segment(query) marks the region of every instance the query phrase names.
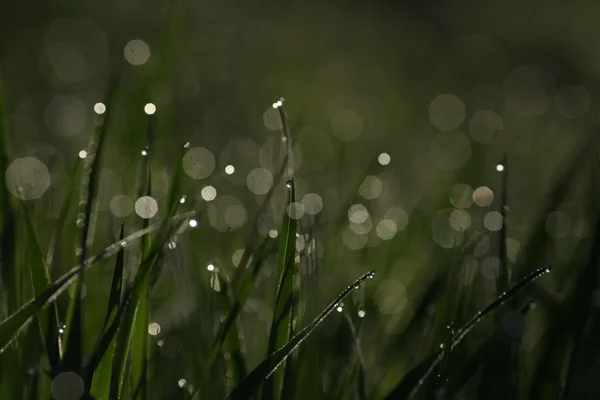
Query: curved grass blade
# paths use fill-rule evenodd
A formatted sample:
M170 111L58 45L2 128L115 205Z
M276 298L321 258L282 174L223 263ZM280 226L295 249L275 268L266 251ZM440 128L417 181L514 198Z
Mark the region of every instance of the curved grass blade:
M102 334L99 342L86 368L86 382L85 387L90 388L90 392L95 396L99 398L109 398L109 393L110 381L112 361L114 353L115 343L113 330L117 329L116 321L122 299L122 288L124 264L124 250L120 249L117 255L109 297L109 301ZM123 240L124 234L124 225L122 223L120 233L120 240Z
M267 354L271 354L289 342L292 336L292 327L294 303L294 260L296 249L296 220L291 218L287 211L289 207L295 200L295 190L293 178L285 185L289 190L287 206L284 212L283 225L278 254L278 284L275 307L270 332ZM264 384L262 396L263 400L280 399L284 383L285 371L280 369L273 374Z
M29 211L24 203L21 203L22 207L23 219L25 223L27 238L27 255L29 266L29 272L34 292L34 296L38 296L44 292L50 285L51 281L49 273L45 265L42 252L38 243L34 228L30 218ZM54 318L55 304L51 307L47 306L42 307L37 314L38 326L42 343L46 353L52 371L56 370L59 362L58 341L58 330L54 323Z
M256 391L273 373L285 360L323 321L336 307L342 301L359 285L365 280L374 276L374 271L370 271L362 276L341 292L335 300L331 303L309 324L304 328L282 347L266 358L227 396L227 399L237 400L250 399Z
M159 223L152 225L146 229L138 231L130 235L123 240L116 242L105 248L97 254L87 259L85 264L76 266L56 280L41 294L27 302L0 323L0 355L4 352L17 336L19 332L46 303L52 303L76 280L81 269L90 267L99 261L107 258L117 253L121 248L130 244L141 237L150 233L164 226L165 221L176 222L187 219L197 214L197 211L190 211L176 216Z
M87 150L88 154L84 162L81 189L81 199L83 218L83 223L80 246L81 254L81 264L85 263L89 245L88 240L93 230L92 215L93 208L96 198L99 182L100 163L107 134L107 129L112 113L110 105L115 103L113 101L119 80L113 78L110 83L105 97L108 107L103 120L90 140ZM79 373L83 373L83 352L82 287L85 281L85 267L79 271L79 278L68 311L65 338L65 354L63 362L65 368Z
M454 334L450 348L450 351L459 344L474 326L490 313L516 294L526 286L543 275L551 271L551 267L541 268L531 273L514 286L509 290L498 297L477 313L460 329ZM442 359L443 353L438 352L436 357L418 383L412 390L409 398L413 398L424 384L429 378L435 369L440 363Z

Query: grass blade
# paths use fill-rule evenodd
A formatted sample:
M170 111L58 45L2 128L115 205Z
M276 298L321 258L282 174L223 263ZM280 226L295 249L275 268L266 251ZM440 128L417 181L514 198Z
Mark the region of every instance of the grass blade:
M44 262L43 254L38 243L33 225L27 208L24 203L21 203L23 216L27 235L27 255L29 266L29 271L34 292L34 296L38 296L44 292L51 284L50 276ZM41 308L37 314L38 327L40 332L42 342L52 371L55 371L58 366L59 361L58 344L58 331L53 313L55 311L54 306L46 306Z
M100 163L104 148L108 124L112 113L110 105L114 104L113 100L118 82L115 78L110 84L105 99L108 106L103 120L90 140L87 151L87 156L84 162L81 190L81 199L83 219L80 248L81 252L81 262L83 265L86 259L89 245L88 240L89 236L92 231L92 213L99 182ZM65 337L65 354L63 362L65 368L79 373L83 372L83 353L82 286L85 281L85 267L79 271L79 277L69 309Z
M506 301L515 295L526 286L543 275L550 272L551 267L545 267L537 270L528 275L509 290L498 297L477 313L460 329L454 334L450 348L450 350L457 346L472 329L480 321ZM413 398L428 379L432 373L442 360L444 354L439 352L437 356L434 360L420 380L418 384L414 387L409 398Z
M117 255L109 297L109 301L102 334L99 342L86 368L86 386L95 397L102 398L108 398L110 384L111 368L115 345L113 332L117 326L116 322L122 299L122 288L124 264L124 250L120 249ZM124 236L124 225L121 224L120 239L122 240Z
M336 307L342 301L359 285L365 280L374 276L374 271L370 271L359 278L353 283L341 292L335 300L331 303L311 322L282 347L266 358L226 397L235 400L250 399L256 391L273 373L281 364L323 321Z
M86 260L85 264L76 266L56 280L40 295L28 301L0 323L0 355L4 352L17 336L17 335L38 311L47 303L54 302L58 296L64 292L69 286L75 282L81 269L90 267L99 261L107 258L117 253L124 245L128 245L140 238L164 226L165 221L151 225L146 229L138 231L128 236L122 241L118 241L103 249L102 251ZM173 223L190 218L192 216L196 215L196 211L190 211L164 220L173 222Z
M277 278L278 284L275 307L270 332L267 354L271 354L286 344L292 337L292 326L294 302L294 260L296 249L296 220L291 218L287 209L295 200L295 189L293 178L285 185L289 190L287 206L284 212L283 225L278 254L278 267ZM263 400L280 399L284 383L285 371L280 369L264 384L262 396Z

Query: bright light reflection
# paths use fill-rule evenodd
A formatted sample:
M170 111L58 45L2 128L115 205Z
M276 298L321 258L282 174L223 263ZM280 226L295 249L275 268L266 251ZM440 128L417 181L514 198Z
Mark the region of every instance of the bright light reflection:
M81 150L79 153L79 158L84 159L87 157L87 151L85 150Z
M209 264L207 267L208 272L209 271L213 271L215 270L215 266L213 264Z

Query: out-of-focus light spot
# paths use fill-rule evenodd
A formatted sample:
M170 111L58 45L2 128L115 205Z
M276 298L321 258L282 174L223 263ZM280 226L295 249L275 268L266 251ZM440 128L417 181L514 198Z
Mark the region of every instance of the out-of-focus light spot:
M85 150L81 150L78 154L79 158L84 159L87 157L87 151Z
M268 108L263 115L263 122L266 127L270 130L277 131L283 129L283 125L279 111L277 111L277 106L275 102L272 107Z
M510 238L508 238L506 242L506 246L507 256L510 261L514 263L516 263L516 262L521 245L517 240Z
M282 97L280 101L279 99L276 103L278 107L281 107L283 104L282 100L284 99Z
M384 240L389 240L393 238L397 232L397 228L396 224L393 220L389 219L382 219L377 225L376 230L377 236Z
M146 150L142 150L141 153L142 156L147 156L147 154L148 154Z
M551 74L539 65L526 65L515 68L508 77L503 86L505 103L508 109L519 115L526 116L539 116L548 110L552 104L553 97L556 91L555 79Z
M32 157L16 158L8 167L5 174L7 189L16 197L22 200L31 200L39 198L46 192L50 185L50 174L45 164L36 158Z
M53 97L44 110L44 120L50 131L57 136L68 137L73 137L78 135L83 132L87 122L88 114L86 105L78 98L73 96L58 95Z
M363 248L367 244L368 240L368 236L365 234L360 234L356 232L350 226L343 230L342 238L344 245L351 250L359 250Z
M465 184L457 184L452 187L450 194L449 200L451 204L455 207L459 209L465 209L470 207L473 202L473 195L474 191L469 185Z
M184 171L187 175L193 179L204 179L211 175L215 168L215 157L209 150L203 147L194 147L187 151L183 158L182 163Z
M95 113L100 115L105 113L106 111L106 105L100 102L94 105L94 111Z
M463 284L467 286L472 284L474 280L477 271L478 263L477 258L470 256L465 256L463 260Z
M135 211L137 215L144 219L149 219L153 217L157 214L158 210L158 203L153 197L149 196L143 196L138 199L135 204Z
M156 110L156 106L152 103L148 103L144 106L144 110L147 115L151 115L155 114Z
M480 207L485 207L491 205L494 199L494 194L492 190L488 187L483 186L477 188L473 193L473 199L474 203Z
M360 235L366 235L372 230L373 226L372 220L370 214L365 220L359 223L355 223L351 221L350 220L349 227L350 229L356 233Z
M441 132L436 135L431 142L429 147L430 155L434 164L443 171L454 171L463 167L471 157L471 143L468 137L458 130L447 132Z
M343 307L341 306L339 306L335 309L339 312L342 312L343 311Z
M227 165L225 168L225 173L228 175L232 175L235 171L235 167L232 165Z
M449 224L452 229L456 231L466 231L469 227L471 223L471 217L469 213L461 209L456 209L451 212L449 219Z
M301 219L305 212L302 204L298 202L293 202L288 205L286 212L287 211L288 216L292 219L296 220Z
M461 125L465 118L465 105L457 96L450 94L442 94L434 98L429 107L429 118L431 123L439 129L444 131L456 129Z
M358 313L359 318L364 318L366 314L364 310L359 310Z
M209 264L208 266L207 264L207 270L209 271L213 271L215 270L215 266L213 264Z
M568 85L563 87L554 98L556 110L562 117L569 119L574 119L581 118L591 110L591 101L589 93L586 88L580 85Z
M488 256L482 259L481 266L481 272L484 278L488 279L493 280L497 279L500 273L500 259L495 256Z
M391 160L391 158L389 154L387 153L381 153L378 157L378 163L384 166L389 164Z
M245 249L238 249L233 253L232 258L232 263L235 267L239 267L241 265L239 265L242 260L244 253ZM253 259L252 255L250 255L246 264L246 265L250 265L251 264Z
M322 210L323 206L323 202L321 198L318 194L314 193L308 193L303 197L301 202L305 212L310 215L316 215Z
M497 231L501 229L502 229L503 223L503 217L501 213L495 211L491 211L486 214L484 218L484 225L488 230L493 231Z
M496 170L500 172L504 171L504 166L502 164L498 164L496 167Z
M78 400L83 396L85 389L84 380L76 373L71 371L59 373L52 381L51 390L53 398L57 400Z
M189 226L193 228L197 227L198 224L196 220L195 219L191 219L190 221L189 219Z
M161 339L162 340L158 340L157 343L158 347L162 347L164 345L164 341Z
M121 194L122 195L117 195L112 198L109 205L109 209L114 216L118 218L124 218L131 214L134 208L133 200L127 195Z
M349 221L355 224L360 224L366 221L369 216L369 212L365 206L361 204L353 204L348 211L348 215Z
M211 201L215 199L217 195L217 192L215 188L211 186L207 186L202 189L201 193L201 197L206 201Z
M589 221L582 219L575 223L573 227L573 233L576 237L581 239L589 237L590 233L591 233L591 229Z
M481 144L489 144L493 143L496 136L499 133L503 130L503 119L493 111L485 110L475 112L469 123L469 134L473 140Z
M269 232L269 236L272 238L276 238L278 235L278 231L276 230L270 230Z
M271 188L273 184L273 177L271 173L267 169L261 168L256 168L251 171L248 175L246 180L247 186L252 193L259 195L266 194Z
M356 112L352 110L343 110L336 114L331 123L332 127L332 134L342 141L349 141L356 140L362 132L364 123L362 117Z
M514 310L510 310L502 317L501 324L502 330L509 338L516 339L520 338L524 334L525 330L525 319L522 313Z
M150 48L143 40L139 39L134 39L127 43L124 49L124 56L127 61L131 64L137 66L142 65L146 63L150 57Z
M187 197L186 195L182 195L180 199L180 203L183 204L186 202Z
M247 221L247 213L245 207L240 203L238 204L233 204L227 207L224 214L224 220L228 227L233 229L237 229L243 226Z
M159 334L161 330L161 325L155 322L153 322L148 325L148 333L153 336L155 336Z
M561 211L554 211L549 214L546 220L545 226L547 234L551 237L556 239L563 238L569 235L571 231L571 220L568 215Z
M401 231L405 229L409 221L409 217L407 213L400 207L393 207L388 210L385 215L385 219L389 219L389 220L393 221L396 227L397 231Z
M374 297L379 310L383 314L395 314L401 312L406 306L408 301L406 289L402 283L396 280L390 279L384 281L379 285Z
M180 379L178 382L178 386L181 388L183 388L187 385L187 381L184 379Z
M382 181L378 178L374 176L367 176L364 180L360 186L358 190L360 195L366 199L372 200L378 198L382 194L383 190L383 186Z
M451 248L456 247L461 244L464 238L464 231L457 231L451 228L450 223L450 216L454 209L442 209L435 212L432 222L432 238L437 244L444 248Z
M210 284L211 288L217 292L220 292L221 287L220 286L220 282L218 274L215 273L210 279Z

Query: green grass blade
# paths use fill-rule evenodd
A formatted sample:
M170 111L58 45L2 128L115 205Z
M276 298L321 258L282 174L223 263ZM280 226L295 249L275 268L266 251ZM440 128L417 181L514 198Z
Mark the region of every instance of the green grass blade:
M113 330L118 326L115 324L121 303L123 289L122 289L124 266L124 253L122 248L118 253L115 265L109 297L109 301L102 334L99 342L86 368L86 387L90 389L91 393L98 398L108 398L109 394L110 381L112 361L115 346ZM123 240L124 236L124 225L121 224L120 239Z
M25 303L4 320L0 324L0 354L3 353L14 340L19 332L45 304L47 302L54 302L58 296L64 292L68 287L76 281L79 273L82 268L88 268L99 261L107 258L117 253L123 246L123 244L128 245L141 237L150 233L164 226L164 221L153 225L146 229L138 231L128 236L122 241L118 241L107 247L97 254L87 259L84 265L80 265L76 266L55 281L41 294ZM196 211L190 211L165 220L175 223L179 221L184 220L196 215Z
M80 246L81 254L81 265L86 261L89 244L88 240L92 230L92 213L99 182L100 163L104 149L107 133L107 129L112 113L111 106L118 83L116 79L110 82L106 97L107 109L102 122L97 128L89 143L83 169L83 177L81 185L81 212L83 216L83 223ZM67 320L65 338L65 355L63 360L64 368L81 373L83 372L83 353L82 286L85 281L85 267L79 271L79 277L69 309Z
M250 399L256 391L273 373L285 360L323 321L336 307L342 301L359 285L365 280L374 276L374 271L370 271L362 276L341 292L335 300L331 303L311 322L282 347L266 358L226 397L235 400Z
M286 208L284 212L283 224L278 253L277 288L275 307L270 332L267 354L271 354L289 342L292 336L292 323L294 303L294 271L295 267L294 260L296 249L296 220L291 218ZM263 400L280 399L284 383L285 370L279 369L269 378L263 387ZM295 188L293 179L286 184L289 192L287 206L291 205L295 200Z
M34 296L39 296L50 286L51 282L50 276L44 262L43 254L38 243L34 228L26 204L21 202L23 218L25 225L27 237L27 255L29 267L29 272L33 288ZM41 339L52 371L56 370L59 362L58 345L58 330L53 312L55 311L54 306L47 305L41 308L37 314L38 327L40 332Z
M365 363L363 355L362 348L360 341L360 336L348 311L344 309L344 315L349 327L353 339L358 367L357 386L356 397L360 400L366 400L367 398L365 380Z
M515 285L509 290L498 297L481 310L476 313L466 324L455 333L452 339L450 350L457 346L472 329L478 323L497 308L515 295L525 287L543 275L550 272L551 267L545 267L532 272ZM438 353L436 358L414 388L413 388L409 398L413 398L424 384L429 378L435 369L440 363L443 357L443 353Z

